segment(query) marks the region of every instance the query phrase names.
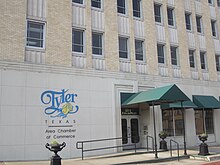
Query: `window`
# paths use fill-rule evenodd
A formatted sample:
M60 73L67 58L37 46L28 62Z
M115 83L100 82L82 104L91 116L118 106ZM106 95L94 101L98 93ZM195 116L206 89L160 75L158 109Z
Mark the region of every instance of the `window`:
M208 2L210 5L214 5L213 0L208 0Z
M158 44L157 47L158 61L158 63L160 63L164 64L165 62L164 48L164 45Z
M211 20L211 24L212 34L213 37L217 37L217 33L216 28L217 30L216 25L216 21L215 20Z
M141 0L133 0L133 16L136 17L140 18L141 16Z
M119 38L119 57L122 58L126 58L127 60L128 56L128 38L120 37Z
M125 14L126 14L126 4L125 0L117 0L117 9L118 13Z
M82 53L84 52L84 32L83 30L79 30L73 29L72 32L72 51Z
M171 61L172 65L178 65L178 61L177 52L177 47L170 46L172 47L170 47L171 55Z
M135 52L136 60L138 60L143 61L144 59L144 55L143 44L144 42L140 40L135 40Z
M179 136L183 135L184 128L183 123L183 118L182 111L180 110L176 110L168 109L166 110L162 110L162 116L163 130L168 132L168 136Z
M159 4L154 4L154 10L155 18L155 22L162 23L161 12L161 5Z
M195 110L195 117L196 131L196 135L201 134L205 132L208 134L213 134L214 132L213 115L213 110L209 109L204 109L204 113L203 115L203 110Z
M215 55L216 65L216 69L219 73L220 69L220 55Z
M83 0L72 0L73 3L76 3L83 4Z
M220 0L217 0L217 6L220 7Z
M185 13L185 19L186 25L186 29L191 31L192 30L191 19L191 14L189 13Z
M91 6L97 8L101 8L101 0L91 0Z
M92 33L92 54L97 55L102 55L102 36L104 36L100 33Z
M195 56L194 52L196 51L193 50L189 50L189 58L190 66L191 68L195 68Z
M27 31L26 46L28 46L42 48L44 47L44 28L45 24L43 23L34 22L28 21L27 24Z
M200 52L200 59L201 65L201 69L207 70L206 57L206 56L205 52Z
M168 25L173 26L174 26L174 9L173 8L169 8L168 6L167 10L168 24Z
M202 33L202 17L200 16L196 16L197 32L200 33Z

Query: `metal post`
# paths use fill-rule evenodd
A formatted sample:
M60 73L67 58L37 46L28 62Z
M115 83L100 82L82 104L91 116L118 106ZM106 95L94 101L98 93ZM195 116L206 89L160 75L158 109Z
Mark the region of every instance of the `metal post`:
M83 153L83 141L82 143L82 161L84 157L83 156L84 156Z
M155 147L155 158L158 158L157 149L157 144L156 133L156 129L155 116L154 104L152 101L153 109L153 113L154 127L154 133Z
M183 131L184 145L184 155L187 155L186 146L186 141L185 128L185 112L184 114L185 110L183 108L183 102L181 101L182 112L183 120Z

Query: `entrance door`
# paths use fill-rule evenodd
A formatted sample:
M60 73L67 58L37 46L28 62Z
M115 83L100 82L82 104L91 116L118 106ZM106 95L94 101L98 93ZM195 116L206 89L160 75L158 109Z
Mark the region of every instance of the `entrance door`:
M123 136L122 144L125 145L130 145L135 143L136 141L137 145L140 141L139 132L139 120L138 116L130 115L125 115L127 116L122 116L122 122L121 120L122 126L122 138ZM122 149L125 149L134 148L134 146L127 146Z

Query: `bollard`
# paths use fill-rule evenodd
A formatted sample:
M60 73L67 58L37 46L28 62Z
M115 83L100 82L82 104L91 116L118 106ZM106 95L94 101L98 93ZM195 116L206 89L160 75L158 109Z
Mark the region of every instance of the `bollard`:
M66 143L64 142L61 144L60 144L56 142L51 144L46 143L45 147L51 151L55 153L54 154L51 158L50 165L61 165L61 159L62 159L57 153L63 149L66 145Z

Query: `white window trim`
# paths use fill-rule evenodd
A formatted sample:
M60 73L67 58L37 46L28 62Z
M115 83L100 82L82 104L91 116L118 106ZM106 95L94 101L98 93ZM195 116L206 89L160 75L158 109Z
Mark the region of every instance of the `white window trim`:
M79 30L83 31L83 52L82 53L80 52L76 52L72 50L72 55L77 56L85 56L86 54L86 38L85 29L75 28L77 27L72 27L72 31L73 29L77 30L81 31Z
M127 50L128 48L127 53L128 53L127 58L120 58L119 56L119 60L122 61L131 61L130 54L130 37L121 35L119 35L118 38L118 57L119 55L119 37L124 38L128 39L127 40Z
M190 12L184 11L186 12L184 13L189 15L190 23L191 30L190 30L186 28L186 31L189 32L193 32L193 27L192 23L193 25L192 18L192 13ZM185 22L186 24L186 21Z
M216 36L212 36L214 35L211 36L216 39L218 38L218 34L217 21L213 19L211 19L211 24L213 20L214 24L214 25ZM212 24L211 26L211 33L212 31Z
M104 12L104 0L101 0L101 8L93 7L92 5L92 1L91 4L91 9L97 11Z
M172 64L171 49L170 51L171 65L176 68L177 66L179 68L180 67L179 54L179 47L175 45L170 45L170 50L171 48L171 47L175 47L176 49L176 57L177 65Z
M163 45L164 57L164 63L159 63L158 58L158 51L157 54L157 58L158 66L167 66L167 57L166 59L167 55L166 52L167 50L166 45L167 44L158 42L157 45Z
M117 14L120 16L128 17L128 0L125 0L125 14L121 13L120 13L117 11ZM117 10L118 10L118 4L117 6Z
M137 17L133 16L133 18L137 20L144 20L143 11L143 0L141 0L140 3L140 17ZM133 15L133 13L131 14Z
M92 33L95 33L103 35L102 36L102 55L93 54L92 52L92 56L95 58L98 58L101 59L99 58L104 59L105 55L105 51L104 47L105 49L104 43L105 45L104 38L105 40L104 36L104 32L96 31L93 30ZM92 47L93 47L93 46L92 45Z
M203 35L204 35L204 29L203 22L202 18L204 18L200 15L196 15L197 18L197 16L200 17L201 31L202 32L198 32L197 29L197 22L196 25L196 30L198 34Z
M168 15L167 17L167 21L168 27L172 28L176 28L176 23L175 12L175 8L173 7L167 6L167 10L170 9L172 9L173 20L173 24L175 25L169 25L168 22Z
M40 20L35 20L27 19L26 22L26 38L24 39L26 39L25 43L25 47L29 49L38 50L43 50L41 51L45 50L46 42L46 35L45 37L46 33L46 22L38 21ZM28 26L28 22L32 22L44 24L43 29L43 47L37 47L31 46L27 46L27 36Z
M207 52L201 51L200 52L200 53L204 53L204 57L205 65L205 69L202 69L201 67L202 72L207 72L208 70L207 56ZM200 66L201 64L201 56L200 58Z
M164 18L163 11L163 7L162 9L163 4L155 2L154 1L154 5L156 5L160 6L161 22L156 22L156 21L154 22L158 25L162 25L163 26L164 25L164 21L163 16ZM155 17L155 13L154 16ZM155 20L155 18L153 19Z
M72 4L73 6L84 7L86 6L85 1L86 0L83 0L83 4L72 2Z
M195 68L194 66L194 68L190 67L190 58L189 60L189 64L190 70L195 71L199 70L197 68L199 67L197 67L196 54L196 50L194 49L189 49L188 52L189 55L189 51L193 51L194 63Z
M143 54L143 60L136 60L136 51L135 54L135 61L138 63L146 63L146 54L145 41L144 39L136 38L135 37L134 42L135 40L142 41L143 46L142 44Z

